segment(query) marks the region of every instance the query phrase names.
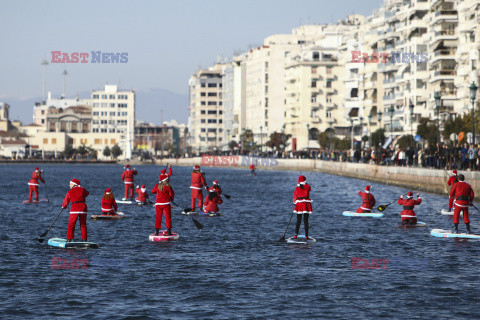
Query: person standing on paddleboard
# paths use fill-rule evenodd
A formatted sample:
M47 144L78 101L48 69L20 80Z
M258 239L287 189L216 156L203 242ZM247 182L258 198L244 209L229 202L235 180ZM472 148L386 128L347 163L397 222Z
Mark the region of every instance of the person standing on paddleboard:
M173 176L172 175L172 169L169 163L167 166L169 171L168 174L166 173L166 169L162 169L161 171L161 175L167 175L169 177Z
M453 170L453 172L452 176L450 176L447 182L447 185L451 187L450 191L451 190L456 182L458 182L457 170ZM449 206L449 211L451 211L453 207L454 203L454 199L453 197L449 197L449 203L448 208Z
M198 200L198 207L202 209L203 203L203 188L207 186L207 184L205 178L200 169L200 165L195 165L191 174L191 184L190 188L192 189L191 198L191 206L192 212L195 212L196 206L196 200Z
M366 186L364 192L360 191L359 190L358 195L362 197L362 205L355 211L358 213L368 213L372 212L372 208L373 208L376 202L375 198L370 192L370 188L371 190L372 186Z
M298 179L298 183L295 189L293 197L293 203L296 205L293 212L297 214L297 218L295 230L295 236L294 234L293 239L297 238L301 223L302 215L304 219L305 237L307 239L309 239L308 234L309 233L308 226L309 214L313 213L312 212L312 201L309 196L311 188L306 182L306 176L300 175Z
M74 238L75 227L77 219L80 219L81 237L82 241L87 242L87 228L86 224L87 216L87 210L86 197L90 194L87 190L80 186L80 181L76 179L72 179L69 184L70 188L65 197L62 206L63 209L66 209L69 203L71 203L67 233L67 242L71 242Z
M215 190L209 190L209 194L206 197L204 202L203 211L205 213L215 213L219 212L218 204L224 203L223 202L223 201L219 195Z
M468 206L472 205L474 197L474 192L469 183L465 182L464 179L465 179L463 174L458 174L458 182L454 184L449 194L451 198L455 198L454 220L455 233L458 233L458 229L459 219L460 213L463 212L464 222L466 226L468 235L471 233Z
M171 215L171 206L170 202L174 200L174 192L168 181L169 178L168 175L159 175L159 183L155 185L151 192L156 195L156 204L155 202L156 213L155 228L156 232L155 235L159 235L159 232L161 228L162 215L165 214L165 219L167 228L167 232L163 235L172 235L171 228L172 230Z
M406 199L403 199L403 195L401 195L397 202L398 204L403 206L403 210L401 211L402 225L413 225L417 224L417 218L416 214L413 210L415 206L421 204L422 200L418 192L417 195L417 200L413 199L413 194L410 190L407 194L407 195Z
M125 186L125 196L126 197L121 200L126 200L130 198L133 202L134 186L134 175L137 175L137 170L136 172L135 167L132 171L130 168L130 165L127 164L125 167L125 170L122 175L121 178L124 182Z
M256 175L255 169L255 165L253 164L250 165L251 175Z
M138 195L138 196L135 200L140 203L147 204L145 203L149 202L148 194L146 190L146 187L143 183L141 186L141 189L138 185L136 188L136 192Z
M103 198L102 196L101 206L102 214L109 215L115 215L118 209L117 208L117 204L115 200L114 194L112 192L110 188L107 188L104 193Z
M32 194L35 193L35 201L39 202L39 191L38 193L39 179L42 183L46 184L40 173L44 171L42 170L41 170L37 167L35 167L35 171L32 173L32 177L29 181L28 183L29 187L29 194L28 201L31 202L32 200Z

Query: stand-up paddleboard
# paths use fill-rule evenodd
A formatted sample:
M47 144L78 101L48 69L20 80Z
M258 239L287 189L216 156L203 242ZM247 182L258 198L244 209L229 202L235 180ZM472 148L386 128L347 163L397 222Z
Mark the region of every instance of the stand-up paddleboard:
M421 227L425 227L428 225L425 222L417 221L417 223L413 225L403 225L397 226L400 228L412 228Z
M159 233L159 235L151 234L150 233L149 240L150 241L156 242L159 241L170 241L177 240L179 239L179 235L176 233L172 232L172 235L163 235L164 232L166 232L166 230L161 230Z
M30 201L26 200L22 201L22 203L27 204L37 204L41 202L49 202L49 200L47 199L40 199L39 201L35 201L35 200Z
M137 205L142 206L148 205L152 205L154 203L150 201L145 202L141 202L137 200L136 201Z
M93 215L91 216L91 220L115 220L120 219L125 217L124 213L120 212L116 212L118 213L114 215L103 215L105 214L99 215Z
M286 239L286 243L291 244L300 244L315 243L316 241L317 240L309 236L309 239L307 239L306 240L305 235L298 235L296 239L293 239L293 237Z
M214 212L206 213L202 212L201 211L200 216L209 217L223 216L222 215L222 213L218 212Z
M448 215L453 216L454 212L453 208L452 211L450 211L447 209L443 209L439 212L443 215ZM463 212L460 212L460 216L463 216Z
M123 204L134 204L138 203L136 201L126 200L116 200L117 205L118 203Z
M52 238L48 240L48 245L55 247L64 248L80 249L95 248L99 248L98 244L93 242L79 242L77 241L67 242L67 240L62 238Z
M383 217L384 214L382 213L377 213L373 212L367 213L359 213L352 211L344 211L343 214L343 216L356 217L369 217L378 218Z
M448 230L438 229L432 229L430 234L435 237L444 238L457 238L476 239L480 239L480 235L461 233L454 233Z

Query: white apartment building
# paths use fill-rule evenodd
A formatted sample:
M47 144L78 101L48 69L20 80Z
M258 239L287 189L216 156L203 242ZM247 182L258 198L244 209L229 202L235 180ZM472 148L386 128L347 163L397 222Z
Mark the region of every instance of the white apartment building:
M56 98L52 98L52 93L48 91L47 100L34 103L33 119L33 123L42 126L46 126L46 122L47 112L48 108L52 107L57 108L67 108L72 106L83 105L91 105L91 99L79 99L78 97L74 99L65 99L64 97Z

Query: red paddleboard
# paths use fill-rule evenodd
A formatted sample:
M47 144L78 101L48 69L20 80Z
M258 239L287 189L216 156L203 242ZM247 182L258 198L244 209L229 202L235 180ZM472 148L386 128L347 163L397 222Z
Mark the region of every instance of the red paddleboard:
M30 201L26 200L22 201L22 203L27 204L36 204L42 202L49 202L49 200L47 199L40 199L39 201L35 201L35 200Z
M151 234L149 237L149 241L155 241L153 242L162 241L170 241L177 240L179 239L179 235L176 233L172 233L172 235L163 235L163 232L167 233L166 232L166 230L161 230L159 233L159 235Z

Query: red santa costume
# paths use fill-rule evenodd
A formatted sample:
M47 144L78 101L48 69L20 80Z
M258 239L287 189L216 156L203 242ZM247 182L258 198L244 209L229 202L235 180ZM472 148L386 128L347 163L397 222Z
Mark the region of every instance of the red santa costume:
M78 218L80 220L81 236L82 241L87 241L87 225L86 227L87 210L86 197L90 194L87 190L80 186L80 181L76 179L72 179L70 182L70 189L67 193L64 199L62 206L63 209L66 209L69 203L71 203L67 234L67 240L70 241L74 239L75 225Z
M198 207L202 209L203 203L203 188L207 186L205 179L202 173L201 174L200 166L198 165L197 164L191 174L191 184L190 188L192 189L191 198L191 206L192 212L194 212L196 208L196 200L198 200Z
M450 197L455 199L454 220L455 232L459 233L458 232L458 228L460 213L463 212L464 222L467 228L467 233L470 233L470 226L469 213L468 206L473 202L474 196L474 192L469 183L464 181L464 177L461 173L458 177L458 182L454 184L450 192Z
M365 188L365 192L358 191L358 195L362 197L362 204L356 211L357 213L361 213L372 212L372 208L373 208L376 202L375 198L370 192L372 186L366 186Z
M171 206L170 202L174 200L174 192L172 187L168 183L168 175L159 175L160 183L156 184L152 190L152 194L156 194L156 204L155 202L156 214L155 227L157 236L161 227L162 215L165 214L165 218L167 229L166 234L171 235L171 230L172 226L171 219Z
M306 177L302 175L298 177L298 184L294 191L293 200L294 205L295 203L294 213L297 213L297 219L294 238L296 238L298 234L301 222L302 215L303 213L304 221L305 235L308 239L308 218L310 213L312 213L312 204L311 206L312 201L309 196L310 190L311 192L311 188L306 182Z
M128 198L133 199L134 189L134 175L138 175L136 170L132 170L130 169L130 165L126 164L126 169L122 174L121 178L124 182L125 186L125 196L124 200L127 200Z
M416 214L413 210L415 206L421 204L422 200L420 196L418 194L417 196L417 200L413 199L413 193L408 191L406 199L403 199L403 196L400 197L397 202L400 205L402 205L404 210L401 211L402 225L415 225L417 222L417 218Z
M453 174L450 177L447 182L447 185L451 187L452 190L454 184L457 182L458 182L457 170L453 170ZM448 207L450 212L453 207L454 199L453 197L449 197L449 203Z
M215 213L219 212L218 204L220 204L224 202L215 190L211 190L207 196L206 197L204 202L203 211L205 213Z
M114 197L113 193L112 193L110 188L107 188L102 198L101 205L102 214L113 215L115 215L118 209L117 208L117 204Z
M218 180L214 180L213 183L212 187L208 188L208 192L212 192L213 191L217 193L220 198L221 198L222 190L219 184Z
M141 187L140 189L137 185L136 192L138 195L138 196L135 200L138 202L143 203L147 203L149 200L147 191L145 185L141 185Z
M169 177L173 176L172 175L172 169L170 165L168 167L169 171L168 174L167 174L165 169L162 169L161 171L161 175L167 175Z
M255 170L255 165L253 164L250 165L251 174L256 175Z
M32 174L32 176L28 183L29 187L29 194L28 201L31 202L32 200L32 194L35 193L35 201L39 200L38 192L39 180L44 183L45 183L41 175L41 172L37 166Z

